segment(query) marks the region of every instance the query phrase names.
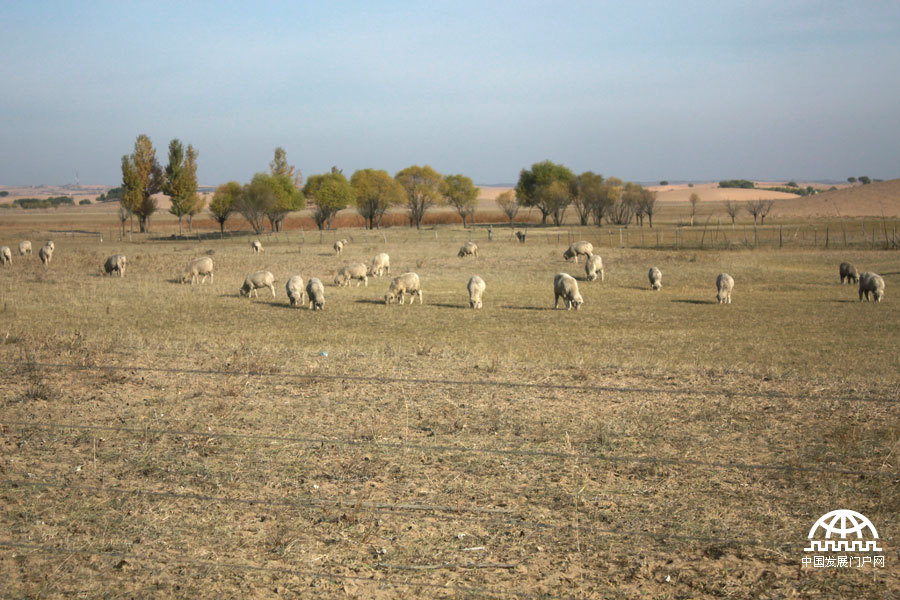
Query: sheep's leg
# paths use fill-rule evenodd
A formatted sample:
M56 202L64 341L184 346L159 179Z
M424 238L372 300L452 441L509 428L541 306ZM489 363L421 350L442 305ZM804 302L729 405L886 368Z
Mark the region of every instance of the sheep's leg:
M423 304L423 295L421 289L420 291L419 289L418 294L420 301L420 305Z
M555 294L555 298L554 309L558 309L559 294Z
M605 277L604 270L602 269L600 270L601 282L603 282Z
M272 293L272 297L275 298L276 296L274 285L270 285L269 287Z

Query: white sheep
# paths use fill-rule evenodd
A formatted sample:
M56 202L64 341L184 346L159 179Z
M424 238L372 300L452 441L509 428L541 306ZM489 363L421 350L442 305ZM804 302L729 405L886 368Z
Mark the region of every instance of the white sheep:
M486 287L484 280L479 275L474 275L469 279L467 286L469 297L470 307L474 309L478 309L482 308L482 297Z
M717 299L718 303L731 303L731 295L734 285L734 279L728 273L720 273L716 279L717 295Z
M24 255L32 253L32 245L30 241L24 240L19 243L18 246L19 254L24 256Z
M411 296L410 303L412 306L416 295L420 300L420 306L423 302L423 298L418 275L412 272L408 272L394 278L391 283L388 292L385 296L385 304L391 304L397 299L401 305L404 304L404 297L407 293Z
M578 289L577 281L571 276L565 273L558 273L554 279L554 285L555 301L554 308L558 308L558 302L561 297L563 299L567 310L573 309L578 310L584 301Z
M881 302L884 296L885 282L881 276L872 272L864 272L859 277L859 300L862 301L864 294L867 302L869 301L870 292L875 302Z
M117 254L118 255L113 255L107 258L104 264L104 270L106 274L111 276L113 272L117 272L120 277L124 277L124 272L127 260L125 255Z
M313 310L323 309L325 300L324 287L321 281L316 278L310 278L307 284L306 291L310 304L309 308Z
M472 241L468 241L461 247L458 253L458 257L471 256L477 257L478 253L478 249L476 244Z
M601 281L603 281L605 277L601 255L592 254L586 261L585 268L586 277L588 281L594 281L597 277L597 273L599 272Z
M388 254L384 253L378 253L373 259L368 271L368 275L374 277L379 277L390 273L390 258Z
M39 256L42 262L47 267L51 261L53 253L55 249L55 245L52 241L48 241L41 248L39 251Z
M351 280L358 280L357 287L363 282L367 288L367 283L368 279L366 266L362 263L352 263L341 268L333 280L336 286L349 286Z
M251 243L251 249L252 249L254 253L259 253L263 251L264 250L260 241L258 240L253 240Z
M12 254L10 248L7 246L2 246L0 249L0 264L11 264L12 260Z
M592 244L586 241L573 242L563 254L565 260L570 260L574 258L574 262L577 264L579 255L583 255L588 259L593 253L593 248Z
M290 302L291 306L303 305L305 298L305 294L302 276L296 275L289 278L286 283L286 292Z
M333 247L336 255L341 255L343 249L345 245L349 244L349 240L345 238L335 241Z
M240 296L247 295L250 299L255 293L258 298L258 289L267 287L271 290L273 298L276 297L274 283L275 279L273 274L268 271L257 271L247 276L243 285L240 289Z
M662 274L660 270L655 267L651 267L648 274L650 285L652 290L657 290L661 289L662 285L661 280Z
M208 257L200 257L190 261L183 272L181 278L181 282L186 283L189 279L192 286L201 275L200 284L205 283L207 276L210 278L211 283L213 283L213 273L214 265L212 259Z

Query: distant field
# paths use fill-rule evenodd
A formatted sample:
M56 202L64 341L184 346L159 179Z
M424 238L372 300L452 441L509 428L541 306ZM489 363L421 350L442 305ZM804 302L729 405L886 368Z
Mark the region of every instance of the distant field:
M894 597L900 595L897 519L900 442L900 272L896 252L861 245L838 249L747 249L735 228L731 251L717 232L717 249L653 247L649 228L644 248L622 247L607 228L530 229L527 244L515 243L508 228L464 230L456 225L416 230L301 232L261 236L266 252L252 255L247 236L193 240L56 237L56 254L46 270L34 255L0 268L0 518L0 576L9 597L93 597L112 590L124 596L231 597L244 595L407 598L472 596L618 598ZM819 515L849 506L875 522L887 551L887 568L800 569L806 535ZM345 261L368 261L381 250L391 254L392 276L411 269L421 276L425 305L384 306L389 277L370 280L368 287L333 287L332 276ZM570 239L590 239L604 258L606 282L579 281L586 305L579 311L553 310L552 276L561 270L583 279L583 267L561 259ZM858 302L856 287L839 285L837 266L843 259L884 275L888 291L882 304ZM327 283L324 312L289 307L283 285L293 273ZM210 253L217 266L215 283L194 287L174 282L187 260ZM258 268L275 273L277 296L249 300L236 294L245 274ZM13 245L27 232L78 224L36 220L0 225L0 245ZM476 272L488 282L482 311L468 309L465 282ZM724 270L736 278L733 305L715 304L715 276ZM100 275L102 259L116 252L129 257L124 280ZM478 259L458 259L457 248L471 236L480 246ZM650 292L646 274L651 265L663 270L663 290ZM352 238L342 257L335 257L330 246L337 237ZM700 241L695 227L682 243Z

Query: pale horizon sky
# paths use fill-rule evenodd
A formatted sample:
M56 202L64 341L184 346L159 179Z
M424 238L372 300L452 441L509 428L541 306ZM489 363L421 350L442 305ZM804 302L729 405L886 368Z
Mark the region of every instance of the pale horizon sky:
M900 176L900 3L811 1L719 2L346 2L324 3L284 2L15 2L0 0L0 82L0 185L75 183L119 185L121 156L131 152L137 134L149 134L164 165L169 141L175 137L199 150L198 180L204 185L248 181L255 172L267 170L276 145L286 148L288 160L308 176L338 166L348 175L360 168L384 169L392 174L411 164L429 164L442 173L463 173L481 184L516 182L520 170L547 158L579 172L589 170L634 181L748 179L838 180L861 175L887 179Z

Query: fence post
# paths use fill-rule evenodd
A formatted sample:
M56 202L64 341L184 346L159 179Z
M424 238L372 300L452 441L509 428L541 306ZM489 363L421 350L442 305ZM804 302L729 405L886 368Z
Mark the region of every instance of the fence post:
M826 225L826 229L825 248L828 249L829 247L829 227L830 226Z
M783 248L783 226L780 226L779 231L779 248Z

